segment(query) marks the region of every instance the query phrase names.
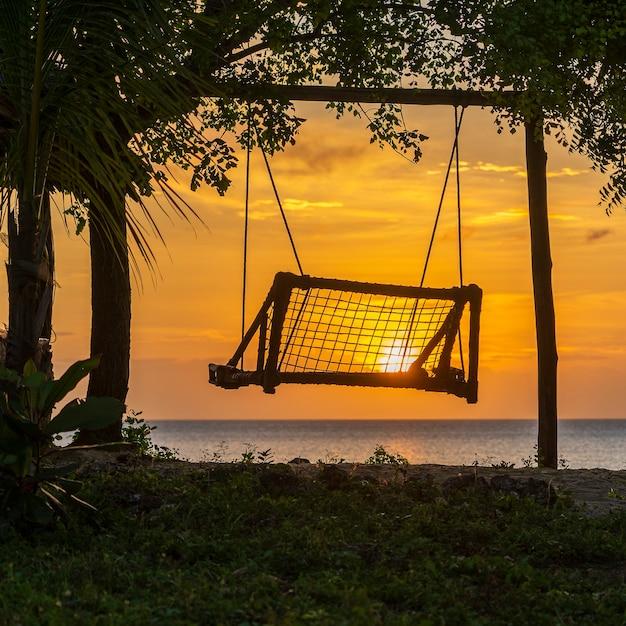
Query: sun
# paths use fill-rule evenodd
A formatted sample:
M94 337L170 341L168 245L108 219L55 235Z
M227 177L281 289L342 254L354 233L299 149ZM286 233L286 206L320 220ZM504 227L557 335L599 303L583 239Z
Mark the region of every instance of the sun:
M390 345L385 347L381 347L381 351L377 356L377 366L384 372L401 372L405 366L411 363L411 358L410 349L407 349L406 342L401 339L397 339Z

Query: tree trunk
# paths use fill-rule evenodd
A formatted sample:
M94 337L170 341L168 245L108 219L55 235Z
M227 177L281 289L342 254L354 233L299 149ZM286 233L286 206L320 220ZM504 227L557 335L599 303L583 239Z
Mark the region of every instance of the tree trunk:
M50 214L50 196L46 191L43 198L35 198L36 206L26 206L20 202L17 224L13 212L8 217L9 253L7 268L9 307L9 324L7 340L5 366L21 372L26 362L31 358L39 369L51 375L51 355L50 346L54 280L54 256Z
M91 267L92 308L91 351L92 356L101 355L100 366L90 373L88 396L107 396L116 398L125 404L129 380L131 301L129 259L126 237L125 205L123 200L110 203L109 210L116 220L119 232L112 234L109 226L105 232L97 215L92 213L89 220ZM118 420L107 428L95 431L81 431L76 442L83 445L121 441L122 418L121 414Z
M538 459L540 466L557 468L557 351L554 308L551 273L552 269L547 198L547 178L546 174L547 160L543 138L543 119L528 120L525 126L531 247L538 365Z

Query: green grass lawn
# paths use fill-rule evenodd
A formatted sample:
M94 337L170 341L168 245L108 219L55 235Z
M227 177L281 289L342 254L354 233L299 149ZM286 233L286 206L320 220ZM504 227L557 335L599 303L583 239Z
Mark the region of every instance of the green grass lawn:
M426 481L379 485L356 480L304 481L282 466L230 466L218 470L182 469L182 463L165 472L146 467L122 468L88 479L82 495L100 508L100 513L90 520L81 513L69 527L25 537L4 529L0 545L0 624L76 624L329 624L413 624L626 624L626 514L589 518L561 503L549 509L534 502L471 489L445 496Z

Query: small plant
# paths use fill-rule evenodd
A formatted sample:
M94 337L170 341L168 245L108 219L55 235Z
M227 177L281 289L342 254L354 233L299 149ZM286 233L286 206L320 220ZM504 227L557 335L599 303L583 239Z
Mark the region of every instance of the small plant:
M365 464L378 465L388 464L396 466L405 466L409 464L408 459L399 453L391 453L386 450L382 444L377 444L372 455L365 460Z
M152 433L157 427L148 425L142 417L141 419L142 412L130 411L124 418L122 430L122 440L136 445L139 453L143 455L152 457L159 460L177 460L180 456L179 451L165 446L158 446L152 440Z
M504 460L504 459L497 461L496 457L490 456L480 459L476 453L475 458L471 465L476 469L482 466L487 466L488 464L491 468L498 469L515 469L515 463Z
M99 365L100 359L96 358L76 362L58 380L50 380L44 373L39 371L32 360L27 362L21 374L6 368L0 368L0 380L4 383L0 398L0 515L14 523L26 522L32 525L47 526L57 517L67 519L66 504L76 504L93 508L75 495L82 484L67 477L75 467L67 466L63 468L43 467L42 461L51 448L53 441L60 438L60 433L71 432L79 429L99 429L107 426L119 418L123 409L122 403L113 398L104 397L70 401L50 420L51 414L58 403L66 397L87 374Z
M245 443L244 446L245 446L240 459L240 463L245 464L252 464L256 463L261 464L269 464L273 462L273 455L271 448L259 451L256 445Z
M610 488L608 494L608 498L617 500L622 501L626 501L626 495L620 493L616 490L614 488Z
M345 463L346 459L335 454L327 450L325 453L324 458L320 458L316 461L318 465L333 465Z
M226 462L226 458L228 453L228 444L223 439L217 446L213 451L204 450L201 458L202 462L211 463L221 463Z
M532 468L541 466L540 460L541 460L538 450L537 443L533 447L534 453L523 459L521 461L524 468ZM564 457L560 456L558 460L558 467L561 469L570 469L569 461Z
M515 467L515 463L504 460L501 460L497 462L491 462L491 467L497 469L514 469Z
M537 443L533 447L534 453L522 459L521 460L523 467L528 469L529 468L537 467L539 464L539 457Z

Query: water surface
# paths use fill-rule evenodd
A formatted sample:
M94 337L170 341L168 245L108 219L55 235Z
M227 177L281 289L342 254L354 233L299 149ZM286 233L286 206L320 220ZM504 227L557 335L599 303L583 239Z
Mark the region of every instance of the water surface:
M185 421L181 420L151 422L158 427L153 434L154 443L179 449L182 456L191 460L211 459L216 452L225 460L236 458L250 445L260 450L271 449L275 461L287 461L295 457L305 457L313 462L317 460L344 459L348 461L364 461L378 443L383 444L388 450L401 453L413 463L471 464L478 460L482 464L496 463L503 460L522 466L522 460L531 458L535 455L536 422L532 420L236 420ZM612 469L626 469L626 420L562 420L559 425L560 455L571 468L602 467Z

